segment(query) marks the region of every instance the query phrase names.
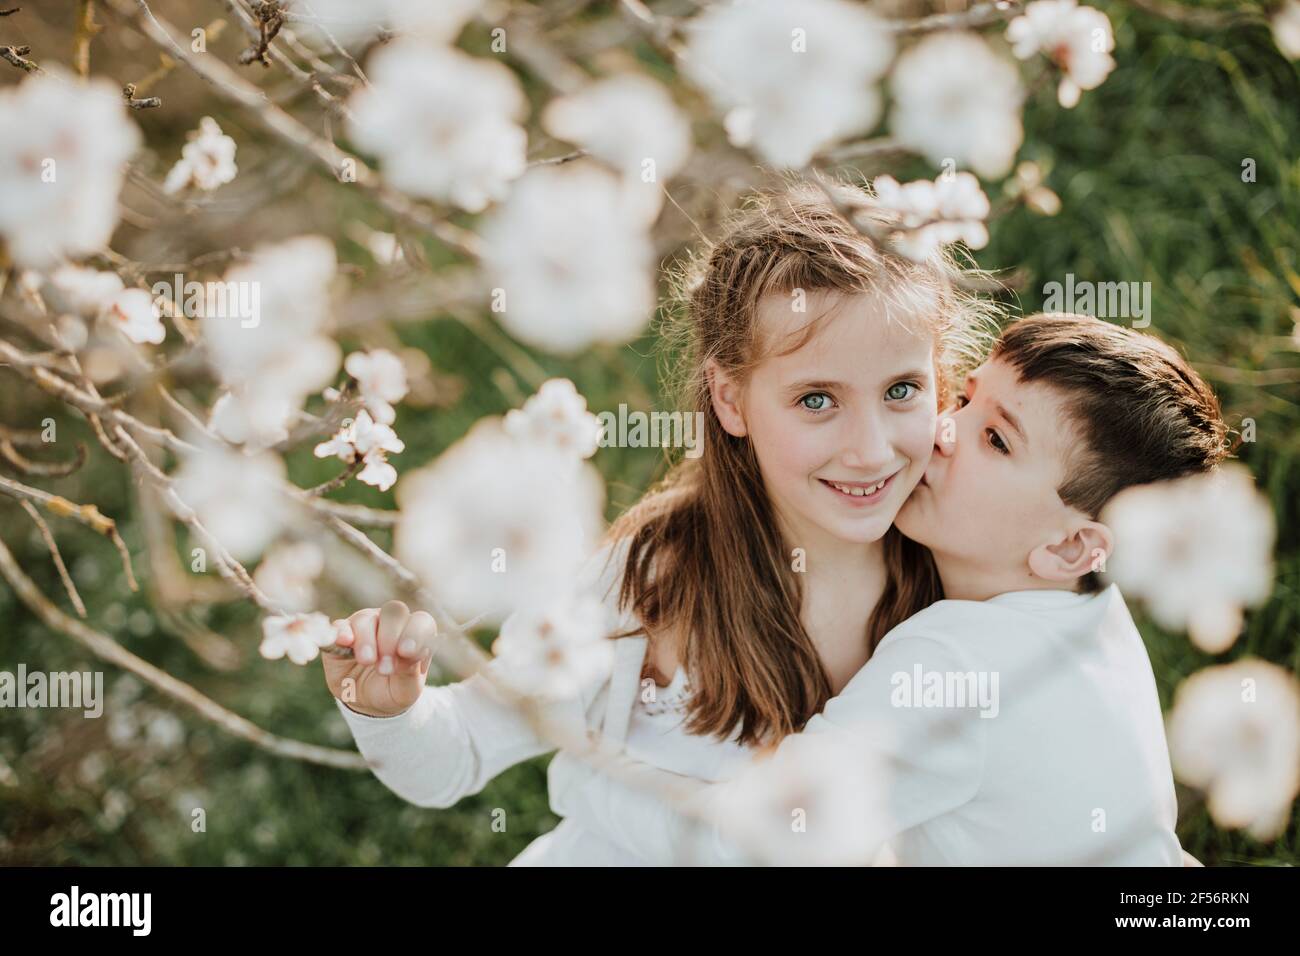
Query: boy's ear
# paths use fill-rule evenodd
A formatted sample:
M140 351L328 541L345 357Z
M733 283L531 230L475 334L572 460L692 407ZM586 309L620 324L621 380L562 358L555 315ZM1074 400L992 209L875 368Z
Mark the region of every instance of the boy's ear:
M1085 519L1080 521L1060 540L1038 546L1028 555L1028 565L1034 575L1045 580L1071 584L1090 572L1103 570L1107 559L1113 551L1114 541L1112 532L1104 523Z
M719 366L715 359L710 358L704 364L713 408L723 428L734 437L744 437L747 433L747 428L740 403L741 389L731 376Z

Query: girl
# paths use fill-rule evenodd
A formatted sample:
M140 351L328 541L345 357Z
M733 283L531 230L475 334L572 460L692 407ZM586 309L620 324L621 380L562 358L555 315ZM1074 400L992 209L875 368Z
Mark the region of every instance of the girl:
M682 347L682 408L705 412L704 455L679 461L660 485L616 522L590 571L617 626L614 673L599 687L586 688L567 713L637 760L703 780L721 780L753 751L801 728L861 668L884 633L941 596L929 555L892 530L893 519L925 470L933 445L937 412L962 367L977 359L991 327L990 306L957 289L962 271L943 253L917 264L883 253L840 216L836 204L884 222L862 189L835 183L833 204L816 185L789 183L758 194L730 222L723 238L673 277L679 309L667 340ZM362 751L386 786L416 805L448 807L512 764L551 750L524 715L504 701L481 675L443 687L424 687L429 653L418 650L434 630L429 616L392 602L339 622L338 645L354 647L353 659L322 656L329 686ZM530 845L512 864L636 864L639 859L573 821L565 821Z

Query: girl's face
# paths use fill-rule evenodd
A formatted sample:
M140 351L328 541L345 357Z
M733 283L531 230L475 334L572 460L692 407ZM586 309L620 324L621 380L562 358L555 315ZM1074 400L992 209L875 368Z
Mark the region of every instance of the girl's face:
M770 295L760 303L759 318L766 354L743 387L712 364L714 407L729 434L750 436L766 487L792 547L807 546L827 537L860 544L881 539L924 472L933 449L937 414L933 338L923 329L913 332L898 321L889 321L875 297L821 291L807 294L807 312L792 312L790 296ZM812 339L795 351L781 356L807 322L836 305L839 313L824 320Z

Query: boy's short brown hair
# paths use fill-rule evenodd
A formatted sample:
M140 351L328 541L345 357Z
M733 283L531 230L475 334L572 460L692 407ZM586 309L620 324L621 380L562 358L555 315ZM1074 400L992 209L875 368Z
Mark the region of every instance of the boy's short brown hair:
M1056 491L1064 503L1096 519L1107 502L1125 487L1195 474L1213 469L1227 454L1227 430L1216 395L1178 352L1157 338L1086 315L1070 314L1035 314L1008 325L994 347L992 356L1014 366L1021 381L1046 384L1063 395L1079 444L1065 463L1066 479ZM1101 583L1090 573L1083 583L1084 590L1096 590Z

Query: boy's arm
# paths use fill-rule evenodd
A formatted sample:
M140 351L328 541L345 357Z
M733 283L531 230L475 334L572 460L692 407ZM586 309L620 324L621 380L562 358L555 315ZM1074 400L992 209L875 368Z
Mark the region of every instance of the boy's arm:
M734 864L747 861L755 849L772 863L806 861L790 852L802 844L790 841L791 817L777 806L769 818L757 810L767 801L776 802L774 783L795 770L798 787L854 790L851 800L835 799L835 794L804 793L808 832L856 834L865 864L880 846L899 833L958 807L975 795L983 775L986 727L976 707L924 706L926 676L974 673L950 642L917 634L885 642L873 658L803 731L783 739L771 757L758 758L733 779L708 785L622 757L612 764L618 778L592 770L570 755L560 754L552 764L553 808L652 863ZM652 792L674 787L694 814L707 819L699 826ZM863 788L861 800L855 789L863 782L877 790L878 802ZM777 773L763 771L765 766L780 768ZM835 766L842 755L849 764Z

